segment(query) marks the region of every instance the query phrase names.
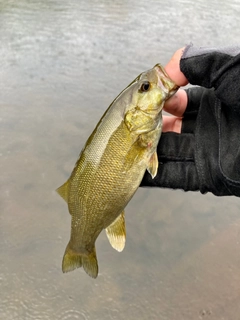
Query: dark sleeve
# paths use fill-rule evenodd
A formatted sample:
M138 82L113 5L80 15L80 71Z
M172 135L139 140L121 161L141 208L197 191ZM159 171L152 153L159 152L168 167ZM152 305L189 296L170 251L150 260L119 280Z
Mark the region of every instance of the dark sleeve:
M206 88L214 88L217 99L218 98L227 106L234 109L240 113L240 101L239 97L240 83L240 46L229 47L225 48L196 48L189 44L184 51L180 64L181 71L183 72L191 84L202 86Z
M208 48L195 48L192 46L188 46L183 53L180 63L181 70L185 75L191 84L199 85L208 89L203 89L198 101L199 107L195 132L195 160L200 183L200 191L203 193L210 191L216 195L233 195L240 196L240 46L220 49Z

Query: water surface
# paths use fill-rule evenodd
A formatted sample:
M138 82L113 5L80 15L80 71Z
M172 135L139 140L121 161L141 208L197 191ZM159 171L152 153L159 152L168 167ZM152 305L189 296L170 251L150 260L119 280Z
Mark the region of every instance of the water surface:
M141 72L160 62L165 64L175 50L190 42L199 45L212 46L236 44L239 39L240 6L238 1L172 1L99 1L95 0L47 1L0 0L0 164L1 168L0 183L0 319L79 319L83 320L136 319L176 320L209 319L238 319L240 312L240 247L240 200L233 197L223 198L179 191L140 189L126 209L127 241L125 250L120 254L110 247L105 234L101 234L97 242L97 248L100 271L99 277L94 281L81 270L66 274L61 273L61 260L70 234L70 218L66 205L54 191L60 185L67 179L82 147L102 114L115 96Z

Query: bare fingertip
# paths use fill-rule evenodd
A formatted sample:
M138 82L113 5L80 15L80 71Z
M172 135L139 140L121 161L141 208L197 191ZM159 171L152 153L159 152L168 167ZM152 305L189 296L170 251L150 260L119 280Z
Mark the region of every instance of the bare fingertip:
M165 116L167 115L163 116L163 126L162 131L165 132L172 132L181 133L182 125L182 118L171 116Z
M174 127L174 131L177 133L181 133L182 125L182 119L177 118L175 121Z

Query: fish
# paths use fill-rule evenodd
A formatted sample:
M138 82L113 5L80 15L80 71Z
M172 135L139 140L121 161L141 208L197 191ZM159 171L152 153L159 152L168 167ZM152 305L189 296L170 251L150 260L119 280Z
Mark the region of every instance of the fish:
M171 97L178 89L177 85L171 80L162 66L158 64L151 69L142 73L131 82L113 101L103 115L82 149L74 168L68 180L55 191L67 202L69 212L71 216L71 230L70 239L65 251L62 262L62 269L63 273L82 267L88 275L95 279L98 275L98 263L96 253L95 242L104 228L107 236L112 247L120 252L125 248L126 235L124 209L135 193L139 186L146 170L151 174L152 178L156 176L158 169L158 159L156 150L162 131L162 111L165 101Z

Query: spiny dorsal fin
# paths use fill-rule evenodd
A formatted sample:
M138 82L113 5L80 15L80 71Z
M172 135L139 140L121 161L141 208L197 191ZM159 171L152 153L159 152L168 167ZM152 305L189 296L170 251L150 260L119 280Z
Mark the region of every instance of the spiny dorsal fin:
M67 202L68 202L68 188L69 180L66 181L66 182L57 189L56 190L59 195Z
M151 157L147 168L148 172L151 174L152 178L152 179L156 176L158 169L158 159L156 151L155 151Z
M125 220L124 215L124 210L113 222L113 223L109 225L106 229L106 233L110 243L114 249L120 252L124 249L126 238Z

